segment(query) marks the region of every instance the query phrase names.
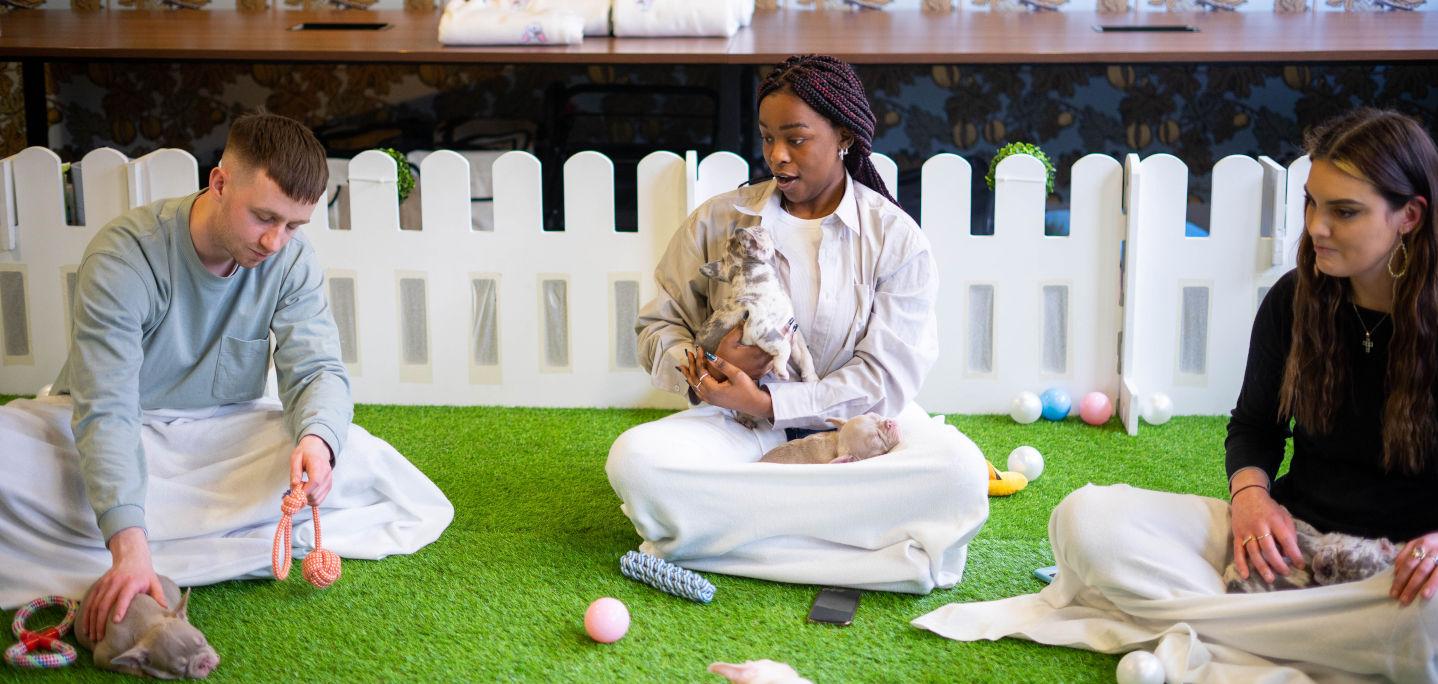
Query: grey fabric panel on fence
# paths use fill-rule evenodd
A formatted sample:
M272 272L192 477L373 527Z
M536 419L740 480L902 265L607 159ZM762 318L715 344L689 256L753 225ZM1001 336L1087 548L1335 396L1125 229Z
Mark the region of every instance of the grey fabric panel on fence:
M356 298L355 279L351 277L330 277L328 281L329 285L329 303L338 332L341 352L341 359L344 363L351 364L358 362L357 343Z
M1182 290L1182 313L1180 339L1179 371L1184 373L1201 374L1206 373L1206 353L1209 311L1209 288L1204 286L1184 286Z
M402 339L401 356L405 364L416 365L428 364L427 314L426 307L426 281L420 278L400 278L400 292Z
M993 372L993 321L994 285L972 285L969 289L969 341L968 370L972 372Z
M26 294L26 285L23 273L16 271L0 271L0 320L3 320L4 334L4 351L6 356L30 356L30 334L28 328L28 320Z
M497 280L490 278L472 279L472 326L471 339L473 364L480 366L494 366L499 364L499 352L497 322Z
M615 366L621 368L639 368L635 326L639 304L639 282L626 280L614 282L614 332Z
M1068 346L1068 300L1069 288L1064 285L1046 285L1042 287L1044 317L1043 321L1042 364L1044 372L1061 374L1067 372Z
M546 365L552 367L567 367L569 363L569 343L567 297L567 280L546 280L542 283L545 329L545 337L544 341Z

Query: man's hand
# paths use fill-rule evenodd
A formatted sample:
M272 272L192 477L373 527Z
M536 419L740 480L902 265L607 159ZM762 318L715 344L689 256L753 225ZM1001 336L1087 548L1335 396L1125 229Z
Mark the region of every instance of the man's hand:
M301 481L301 474L308 476L304 489L311 505L319 505L330 491L332 484L331 450L325 441L316 435L305 435L301 439L291 455L291 482Z
M741 344L744 324L742 323L726 333L719 343L718 348L712 351L718 356L744 372L756 383L769 371L773 364L773 357L758 346Z
M115 623L122 621L134 597L143 593L148 594L164 608L168 609L162 586L152 566L146 535L142 528L130 527L113 534L108 543L112 556L112 567L91 587L80 627L85 630L92 643L99 643L104 637L111 612Z

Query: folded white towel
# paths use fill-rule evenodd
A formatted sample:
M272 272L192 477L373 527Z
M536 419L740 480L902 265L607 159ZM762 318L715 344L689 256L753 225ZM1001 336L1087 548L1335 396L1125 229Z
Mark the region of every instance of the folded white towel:
M730 37L740 29L744 0L614 0L613 19L615 36L648 37Z
M439 41L446 45L563 45L580 44L584 34L584 20L580 15L562 11L536 12L506 9L481 1L452 0L446 6L439 24Z
M493 0L508 8L536 12L566 12L580 15L584 22L584 36L608 36L611 30L610 19L612 0Z

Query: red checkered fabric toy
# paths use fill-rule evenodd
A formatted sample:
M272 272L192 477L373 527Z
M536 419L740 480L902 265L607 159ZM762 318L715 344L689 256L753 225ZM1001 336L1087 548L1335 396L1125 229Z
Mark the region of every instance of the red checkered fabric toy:
M3 656L6 663L14 667L27 668L61 668L76 662L77 654L73 646L61 640L76 618L78 603L65 597L52 595L35 599L18 610L12 623L12 630L20 642L6 649ZM25 627L25 623L36 611L50 606L60 606L66 608L66 615L59 624L39 631L31 631Z

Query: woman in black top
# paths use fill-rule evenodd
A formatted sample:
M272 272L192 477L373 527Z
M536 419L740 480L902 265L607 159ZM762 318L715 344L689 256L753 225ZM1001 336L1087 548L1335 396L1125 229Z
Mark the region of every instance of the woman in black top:
M1430 600L1438 588L1438 405L1438 260L1433 193L1438 187L1438 156L1434 143L1419 123L1401 114L1365 109L1346 114L1311 132L1305 144L1313 164L1306 183L1305 232L1299 244L1298 269L1285 275L1266 296L1254 323L1246 374L1226 439L1235 566L1244 577L1255 570L1268 582L1302 564L1293 524L1294 516L1322 530L1389 538L1403 544L1390 594L1405 606L1417 596ZM1293 455L1287 475L1276 478L1288 436L1293 437Z
M1430 600L1438 583L1438 454L1434 390L1438 383L1438 261L1433 194L1438 188L1438 153L1430 136L1413 120L1395 113L1364 110L1343 116L1313 132L1306 142L1312 161L1299 267L1272 287L1255 318L1246 375L1226 440L1231 501L1123 485L1087 485L1068 494L1052 513L1048 529L1058 576L1042 593L985 603L952 604L914 621L916 625L965 642L1015 634L1034 641L1115 652L1152 648L1169 681L1269 681L1371 679L1438 682L1438 601ZM1223 573L1230 562L1270 579L1302 562L1294 539L1294 516L1323 529L1386 537L1403 542L1396 571L1337 586L1254 595L1228 593ZM1290 434L1294 451L1288 474L1276 478Z

